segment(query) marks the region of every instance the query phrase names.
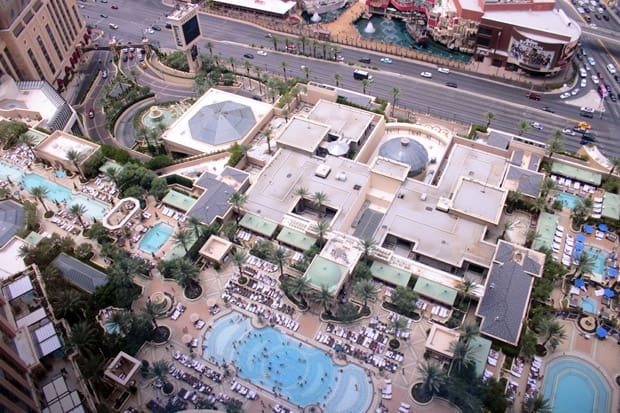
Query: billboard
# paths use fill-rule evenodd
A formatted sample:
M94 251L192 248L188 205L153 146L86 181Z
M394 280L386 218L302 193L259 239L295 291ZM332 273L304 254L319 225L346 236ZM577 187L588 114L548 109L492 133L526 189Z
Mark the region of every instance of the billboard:
M198 21L198 17L195 15L190 18L187 22L183 23L182 28L184 40L184 45L189 45L193 41L200 36L200 29Z
M543 47L533 40L529 39L518 40L513 37L511 40L508 52L509 56L515 60L516 60L519 65L528 66L534 68L543 68L550 69L554 60L555 51L543 51Z

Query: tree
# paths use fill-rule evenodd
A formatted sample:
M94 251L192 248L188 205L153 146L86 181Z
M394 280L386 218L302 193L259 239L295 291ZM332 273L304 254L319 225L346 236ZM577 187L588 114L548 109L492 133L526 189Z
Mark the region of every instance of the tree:
M556 187L556 182L552 179L547 177L543 179L543 180L540 187L541 195L541 196L546 197L549 193L551 191L555 189Z
M514 224L512 221L506 220L505 220L502 225L501 228L502 228L502 232L500 236L501 239L504 239L506 232L510 231L513 228Z
M31 189L31 193L39 202L43 207L46 212L48 212L47 206L43 200L43 198L47 196L49 192L47 188L42 186L36 186Z
M302 54L305 55L305 49L306 45L308 42L308 37L302 34L302 35L299 36L299 38L302 48Z
M519 137L520 136L521 136L528 130L530 126L528 122L524 120L518 122L517 127Z
M571 214L572 224L574 228L579 228L586 220L589 215L589 209L584 202L578 202L573 208Z
M87 210L87 209L84 205L77 203L72 205L69 209L69 213L78 219L79 222L82 228L86 227L85 226L82 217L86 214Z
M242 250L235 249L232 253L231 256L231 260L238 268L240 276L242 273L243 275L243 266L249 257L247 253L246 253Z
M175 246L182 246L184 250L186 255L187 255L191 246L195 241L192 233L186 230L181 230L174 235L174 242Z
M164 312L166 305L165 301L155 302L149 299L146 303L143 309L143 313L150 318L156 329L158 327L156 319Z
M368 279L361 279L356 282L353 286L354 293L357 297L363 301L364 307L367 307L368 300L372 300L376 299L379 293L380 289L372 280Z
M160 381L164 384L167 383L167 379L169 372L170 365L168 361L164 360L156 360L151 363L148 370L147 376L155 381L155 380Z
M299 277L289 277L285 278L285 287L289 293L296 296L304 305L306 301L305 298L310 290L309 282L307 278L303 276Z
M567 338L566 334L562 325L556 320L552 318L548 317L541 320L537 327L536 332L539 337L543 339L542 345L545 346L549 342L551 342L553 347L557 347L556 346Z
M397 316L392 318L389 322L389 326L393 333L394 337L399 337L401 332L404 330L406 330L408 326L408 322L406 318L399 316Z
M491 123L494 119L495 118L495 114L493 112L489 111L485 113L486 125L487 130L490 127Z
M126 335L130 332L135 316L134 314L124 310L122 311L114 311L107 320L106 324L108 325L108 333ZM114 327L114 329L110 328L111 327Z
M523 403L523 413L552 413L552 408L549 400L545 399L543 394L537 391L534 395L525 399Z
M462 370L471 367L475 362L474 354L473 349L469 341L461 340L456 340L450 343L449 348L453 355L451 366L451 370L454 368L459 375L462 371Z
M272 34L271 37L275 52L276 51L278 50L277 46L280 39L278 36Z
M99 347L100 341L99 337L93 323L86 321L80 321L72 326L69 332L68 339L70 346L77 350L81 356L86 358L93 355Z
M85 156L83 153L76 150L70 149L65 155L66 159L74 165L80 177L84 177L80 166L80 163L84 160Z
M421 376L422 384L422 391L425 395L430 397L439 392L446 381L446 377L445 373L439 364L433 361L428 360L418 366L418 371Z
M609 175L612 176L616 170L620 167L620 158L610 158L610 161L612 165L611 169L610 167Z
M73 317L74 318L80 314L84 317L84 312L86 301L84 295L73 289L55 289L49 294L50 302L55 314L58 319Z
M329 224L326 220L321 220L316 223L316 228L318 235L319 246L322 248L325 242L325 234L326 236L328 229L329 231Z
M397 286L392 293L391 299L392 303L403 313L413 313L417 309L416 304L418 299L418 295L410 288L402 286Z
M280 64L281 69L282 68L285 80L285 81L289 80L287 78L287 70L286 72L287 67L287 63L286 61L282 61Z
M363 254L362 257L364 261L364 262L368 263L370 255L374 250L376 248L377 244L372 238L365 238L360 240L360 243L363 250Z
M305 199L308 195L309 194L306 188L304 187L299 187L294 191L294 195L299 197L300 198L297 204L296 205L296 209L299 209L296 212L300 213L303 212L304 208Z
M192 231L195 236L196 239L198 239L202 236L205 231L205 227L203 223L197 218L194 216L190 216L187 222L188 228L189 226L190 231Z
M584 250L583 249L581 255L579 258L579 262L576 267L573 275L576 277L580 277L581 275L586 274L592 271L594 267L594 259L589 253Z
M246 68L247 77L250 78L250 71L253 66L251 62L248 60L244 60L243 65L244 63L245 70ZM250 87L251 85L251 79L249 79L250 83Z
M327 196L324 192L320 191L316 192L312 195L312 200L318 210L318 215L319 219L321 219L323 214L323 209L324 205L327 200Z
M199 270L193 263L184 257L181 257L166 261L159 261L158 268L165 278L172 278L185 289L187 289L195 285L197 281Z
M2 120L4 121L0 121L0 141L5 149L6 148L13 147L17 142L20 136L24 134L28 131L28 125L22 122L16 121L6 121Z
M309 76L311 72L311 68L309 66L305 65L302 68L302 72L304 73L306 80L309 80Z
M225 236L229 241L233 242L235 239L236 234L238 227L235 221L227 221L222 225L221 230L221 234Z
M365 94L366 94L367 90L368 89L370 85L370 81L367 79L362 79L361 86L362 84L362 93Z
M401 91L399 88L395 87L393 87L390 92L390 93L392 97L392 114L393 116L396 105L397 99L400 97Z
M206 47L209 51L210 55L210 57L213 57L213 49L214 45L213 42L209 41L206 43Z
M247 195L239 191L234 191L228 199L228 203L232 206L235 211L236 215L236 222L238 225L241 217L241 210L246 202L247 200Z
M289 254L288 253L285 249L280 247L281 248L274 249L270 255L271 260L275 261L278 265L280 269L280 272L281 276L284 276L283 269L284 264L287 259Z
M460 300L464 299L466 296L469 301L470 299L470 295L477 286L477 283L471 279L467 277L465 277L458 285L458 289L461 294L461 296Z
M161 177L155 177L152 181L150 186L149 193L155 197L157 201L161 201L168 192L168 185L166 179Z
M559 153L564 151L565 150L561 138L553 137L548 143L546 148L547 152L547 157L552 158L555 153Z
M334 298L325 285L322 285L320 290L318 291L315 290L312 296L313 301L317 303L323 307L325 313L328 314L331 312L330 309L331 305L335 302Z
M235 65L237 62L236 58L234 56L230 56L228 60L228 61L231 66L231 71L236 74Z
M263 136L266 138L268 147L268 153L270 153L272 152L271 145L271 134L272 130L269 128L268 128L263 131ZM286 121L288 121L288 112L287 110L283 110L283 114L285 115Z
M97 241L97 243L102 244L109 240L108 230L99 222L95 222L90 226L88 230L85 234L87 238L92 239Z
M476 323L472 322L466 322L461 328L461 333L460 340L464 341L465 342L470 342L471 339L478 336L480 331L480 328Z
M33 135L26 133L24 133L19 136L18 141L18 142L27 147L33 159L36 159L36 155L33 149L34 145L35 147L36 140Z
M118 184L117 180L118 178L118 169L114 167L110 166L104 170L104 176L115 184Z
M521 353L525 358L530 359L536 354L536 348L537 340L535 335L528 329L521 335L519 346Z
M336 87L340 87L340 84L342 80L342 75L340 73L336 72L337 73L334 73L333 77L335 81L336 85Z

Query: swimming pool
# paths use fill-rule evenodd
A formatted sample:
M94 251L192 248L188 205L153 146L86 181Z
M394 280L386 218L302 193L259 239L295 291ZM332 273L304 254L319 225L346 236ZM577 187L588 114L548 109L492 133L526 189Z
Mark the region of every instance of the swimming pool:
M582 297L581 303L581 307L584 312L594 315L597 315L597 305L596 300L590 297Z
M144 251L152 254L158 250L170 237L172 235L173 229L172 227L164 223L158 223L149 230L139 244L139 248Z
M554 360L549 363L544 374L543 389L543 396L551 401L553 413L578 412L607 413L611 411L611 388L603 376L591 364L574 357L566 356Z
M20 182L23 175L22 169L13 166L3 161L0 161L0 179L9 179L13 182Z
M575 195L570 194L563 192L559 192L557 196L557 199L561 201L563 205L567 208L574 209L577 204L581 202L581 198Z
M601 250L595 249L589 247L585 247L584 251L592 260L593 265L592 266L592 272L596 273L604 279L606 274L606 262L607 254Z
M54 173L56 177L62 178L66 178L67 176L66 172L62 170L56 170Z
M104 327L107 333L110 334L119 334L120 332L120 326L116 323L108 321L104 323Z
M233 311L215 322L212 329L205 334L203 355L207 359L212 358L219 362L233 363L237 368L238 376L270 391L275 391L292 403L303 407L317 403L324 404L323 411L345 413L367 411L372 400L373 389L364 369L354 364L349 363L344 366L337 366L326 352L288 336L271 327L255 329L248 318Z

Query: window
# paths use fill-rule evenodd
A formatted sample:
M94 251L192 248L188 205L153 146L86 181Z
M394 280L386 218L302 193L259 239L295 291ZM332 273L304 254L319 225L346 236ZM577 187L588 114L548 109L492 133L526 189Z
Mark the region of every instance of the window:
M33 50L29 48L27 52L28 56L29 56L32 63L35 68L36 71L39 76L39 79L45 79L45 77L37 60L32 51Z
M61 40L66 50L68 46L72 44L72 40L70 38L64 25L60 24L60 17L55 7L50 3L48 6L48 11L50 15L52 15L56 23L55 26L61 30L64 37L64 39L61 35Z
M23 72L22 72L16 64L10 52L8 48L4 50L4 54L6 57L8 61L8 67L9 67L13 70L16 77L16 80L23 80L24 76ZM4 59L2 55L0 55L0 61L4 66L5 62ZM10 71L7 73L11 73Z
M479 35L491 36L492 34L492 29L484 27L479 27L478 32Z
M56 41L55 37L48 24L47 23L45 27L49 37L56 52L59 61L63 61L63 57Z
M40 35L38 36L37 37L37 41L42 52L45 58L49 68L53 75L56 71L55 67L49 55Z
M481 46L489 46L491 42L491 40L490 38L478 37L477 40L477 44Z

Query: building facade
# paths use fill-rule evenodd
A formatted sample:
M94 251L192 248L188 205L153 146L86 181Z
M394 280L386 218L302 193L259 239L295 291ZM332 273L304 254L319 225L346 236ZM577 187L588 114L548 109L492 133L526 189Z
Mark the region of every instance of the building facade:
M90 42L90 34L75 0L5 0L0 5L0 70L17 80L43 80L62 88L70 79L79 60L81 48Z

